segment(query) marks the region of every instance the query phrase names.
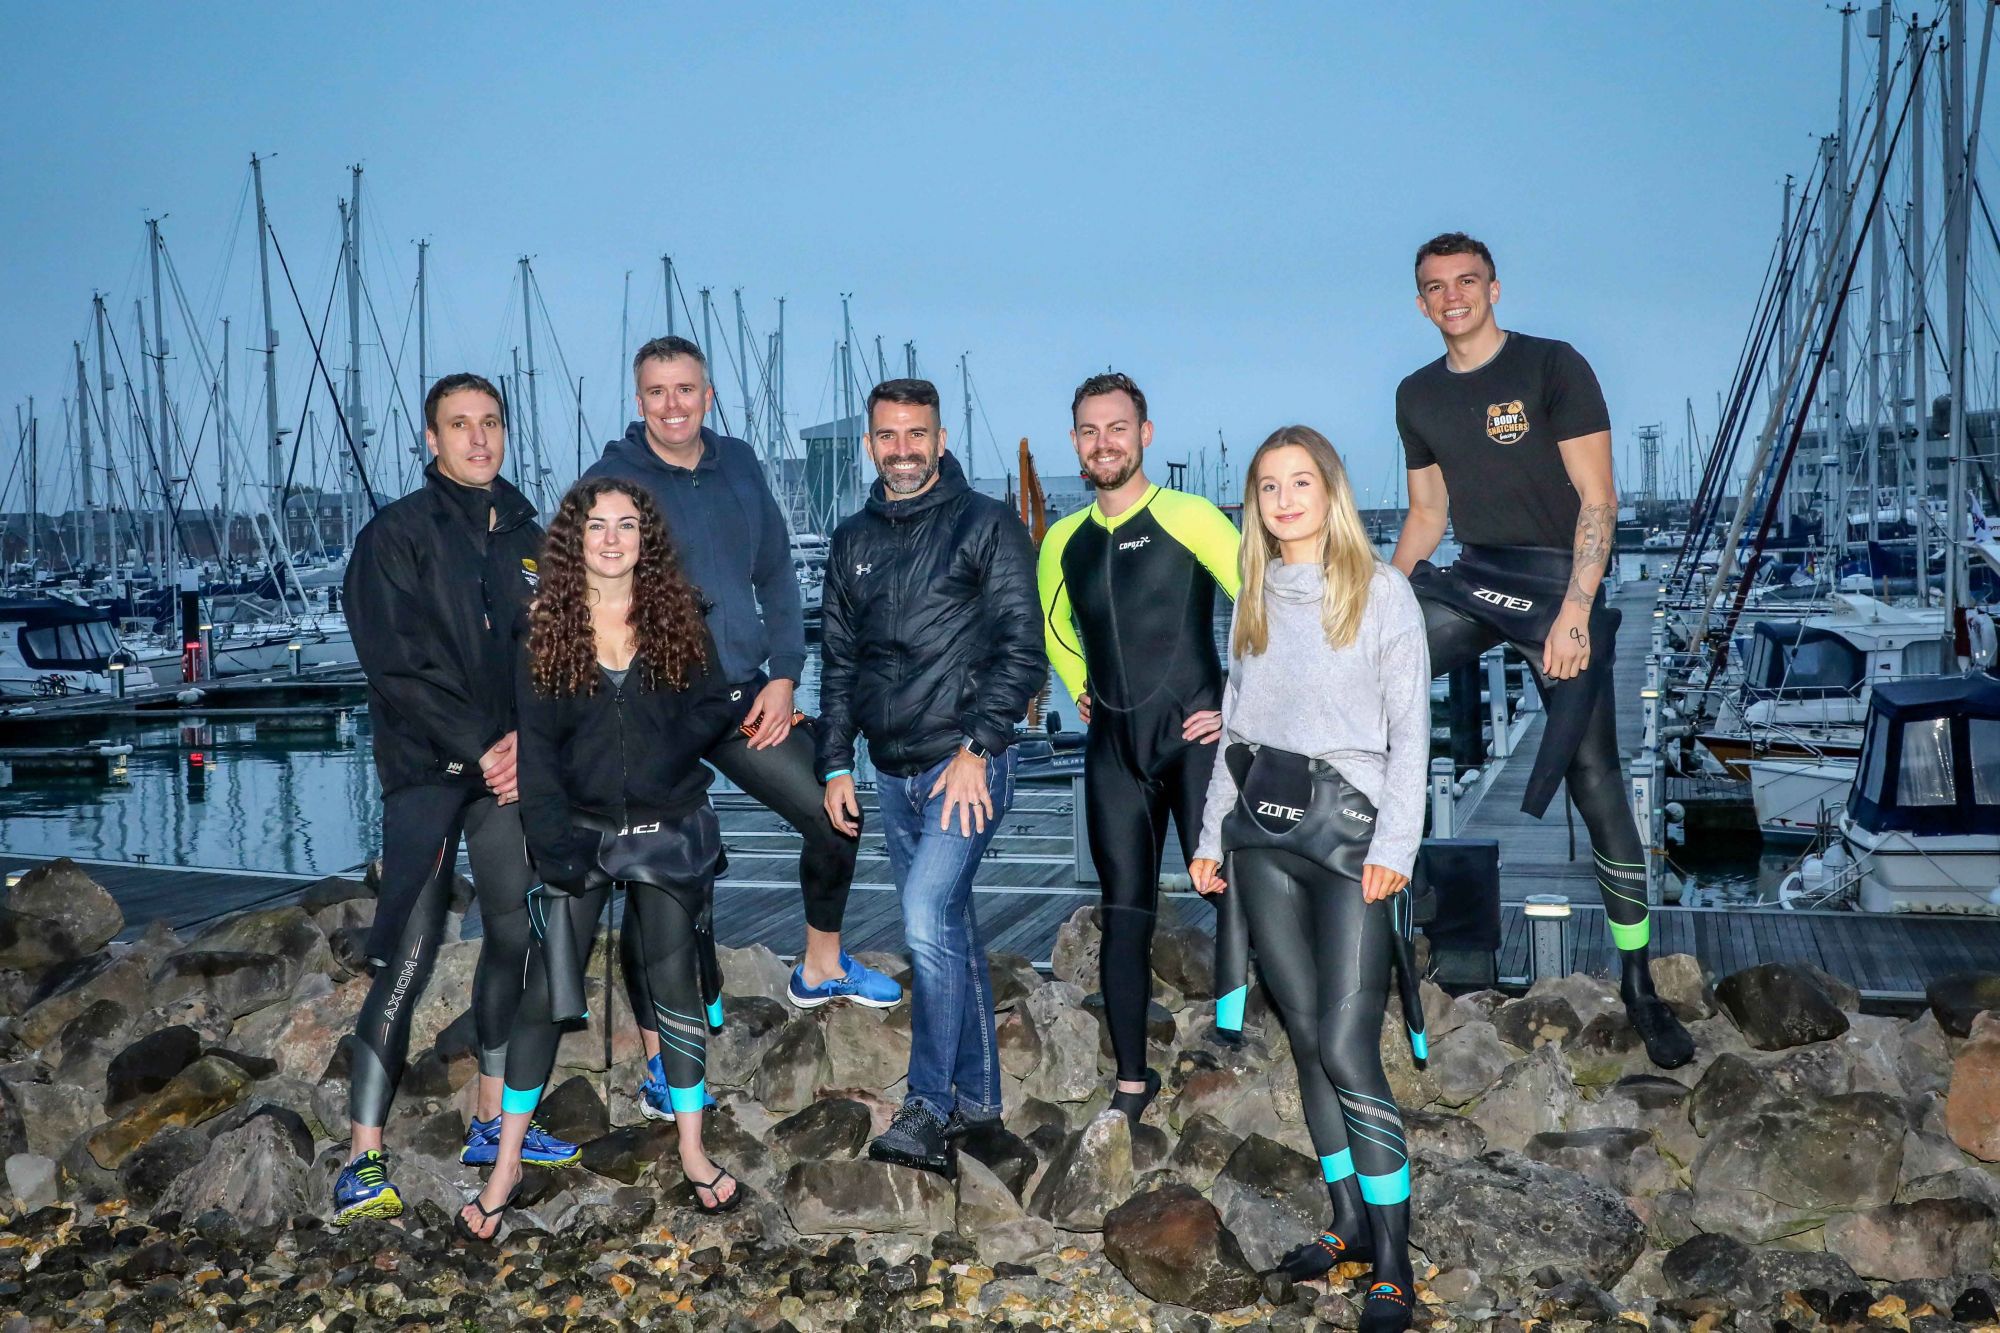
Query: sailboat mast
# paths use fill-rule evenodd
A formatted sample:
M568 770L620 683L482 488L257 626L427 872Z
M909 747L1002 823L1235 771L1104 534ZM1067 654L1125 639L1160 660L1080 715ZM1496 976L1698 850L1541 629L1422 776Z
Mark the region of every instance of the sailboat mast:
M1914 463L1917 518L1915 548L1919 605L1928 605L1930 458L1931 407L1928 396L1928 328L1925 263L1927 247L1925 230L1926 134L1912 135L1906 249L1907 301L1905 341L1911 364L1911 394L1915 417ZM1926 109L1922 64L1918 57L1923 30L1913 16L1907 30L1913 86L1911 101L1922 125Z
M1885 323L1884 290L1887 280L1886 226L1870 225L1869 323L1867 340L1867 441L1871 540L1879 536L1881 437L1881 353ZM1879 178L1886 177L1889 146L1886 123L1889 100L1889 49L1893 27L1889 0L1883 0L1871 17L1878 49L1875 101L1874 150L1871 154L1873 174ZM1883 207L1879 200L1871 206L1870 221L1877 224L1873 209ZM1897 509L1901 513L1901 491L1899 486Z
M1971 172L1965 151L1965 61L1966 27L1964 0L1948 0L1949 48L1946 68L1944 162L1947 196L1946 242L1947 346L1950 401L1947 450L1946 557L1944 604L1948 624L1954 624L1961 601L1963 505L1963 469L1965 449L1966 339L1965 306Z
M96 353L100 396L99 420L105 434L104 440L108 474L114 455L111 434L111 417L113 381L109 374L106 347L107 314L102 294L93 292L93 299ZM115 574L119 561L119 542L115 506L108 506L107 534L112 550L112 567Z
M964 446L962 456L968 479L976 479L976 464L973 446L973 413L969 382L969 352L961 354L960 363L964 421Z
M38 436L34 397L28 397L28 411L26 435L28 544L27 549L28 576L31 586L36 576L35 571L38 565L39 531L40 524Z
M148 228L154 323L154 347L157 393L158 425L155 450L155 462L161 484L163 513L162 550L163 577L171 579L178 567L174 551L177 526L173 520L172 465L170 419L165 366L168 348L164 334L163 305L161 293L160 258L161 245L157 219L147 219Z
M284 469L279 422L275 357L279 337L273 321L269 263L269 233L260 160L254 153L251 159L258 225L258 246L263 325L267 467L266 483L269 491L272 516L282 532L285 513L285 501L282 493Z
M755 447L756 439L752 402L750 394L747 355L747 321L744 310L741 287L735 287L733 293L737 330L737 366L742 413L743 438Z
M904 343L905 363L905 376L913 379L917 377L917 362L915 345L913 340Z
M1850 3L1838 10L1841 20L1840 94L1837 131L1834 142L1834 178L1837 224L1826 262L1836 265L1843 263L1848 251L1849 219L1852 202L1849 187L1851 167L1849 135L1851 20L1857 8ZM1849 480L1849 436L1847 420L1849 373L1849 351L1844 310L1836 316L1828 397L1830 412L1830 440L1841 467L1839 500L1844 534L1847 525ZM1871 492L1868 503L1867 538L1872 541L1877 538L1876 506Z
M427 272L427 240L418 240L417 245L417 376L418 380L416 400L420 404L425 401L430 385L428 361ZM424 430L428 423L426 418L413 423L413 457L421 463L426 453Z
M675 310L675 285L673 263L671 255L663 254L661 258L664 275L667 327L667 336L674 336L676 331Z
M702 337L700 346L704 356L713 356L711 288L705 286L699 289L701 302L702 322ZM706 376L713 388L713 371L711 366ZM705 415L703 425L709 424Z
M231 413L230 408L230 318L222 319L222 340L219 389L218 434L218 504L220 511L221 551L218 556L226 564L231 554L231 514L229 494Z
M368 434L362 402L361 373L361 185L362 167L351 166L351 198L345 211L346 249L346 279L349 334L349 362L346 375L345 409L349 434L355 446L356 458L342 459L339 473L352 472L357 483L361 480L357 464L359 451L365 448ZM342 539L344 549L351 549L355 528L350 484L341 485Z
M93 407L80 342L73 342L76 374L79 433L79 461L83 515L83 528L81 544L84 563L87 568L94 567L96 558L94 510L95 506L92 441L90 431L90 416Z
M542 439L539 419L537 377L534 345L531 294L533 279L529 258L523 255L519 260L527 362L528 427L537 471L535 480L537 493L539 498L545 472Z

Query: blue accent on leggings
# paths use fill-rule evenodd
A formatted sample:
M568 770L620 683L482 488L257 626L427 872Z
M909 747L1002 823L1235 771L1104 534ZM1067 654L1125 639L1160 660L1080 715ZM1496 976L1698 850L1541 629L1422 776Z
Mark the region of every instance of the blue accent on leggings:
M724 1022L722 1001L719 994L716 999L708 1004L706 1012L708 1025L711 1030L720 1029Z
M532 1114L538 1105L542 1094L542 1089L520 1090L503 1084L502 1111L506 1114Z
M1239 986L1216 1000L1216 1027L1222 1031L1238 1032L1242 1029L1247 998L1247 984Z
M1410 1038L1414 1060L1423 1061L1428 1060L1428 1047L1427 1032L1419 1030L1411 1033Z
M699 1113L704 1109L706 1094L705 1080L697 1083L690 1088L668 1087L669 1100L674 1113Z
M1360 1191L1366 1203L1377 1206L1388 1206L1406 1201L1410 1195L1410 1175L1408 1166L1404 1165L1392 1173L1373 1176L1361 1173L1357 1177Z
M1338 1152L1330 1155L1325 1155L1320 1158L1324 1179L1328 1183L1337 1182L1355 1174L1351 1149L1344 1148Z

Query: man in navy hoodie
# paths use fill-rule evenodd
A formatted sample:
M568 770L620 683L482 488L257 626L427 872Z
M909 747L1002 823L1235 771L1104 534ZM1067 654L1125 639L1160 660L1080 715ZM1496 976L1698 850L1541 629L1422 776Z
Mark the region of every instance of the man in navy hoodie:
M646 342L633 358L638 419L585 475L619 477L645 486L659 505L686 571L711 605L708 616L723 674L744 708L742 727L707 757L719 771L791 824L804 839L799 871L806 918L805 950L787 988L792 1003L806 1009L841 997L874 1007L892 1007L903 995L896 983L848 957L839 936L855 865L857 839L834 828L825 814L814 764L814 740L795 724L794 693L806 662L803 616L787 526L752 447L702 426L715 401L704 355L695 342L672 335ZM641 1105L649 1116L670 1120L663 1073L655 1069L642 1089ZM657 1036L643 1028L652 1008L635 1000L648 1052L657 1063ZM625 958L628 988L643 985L643 968Z

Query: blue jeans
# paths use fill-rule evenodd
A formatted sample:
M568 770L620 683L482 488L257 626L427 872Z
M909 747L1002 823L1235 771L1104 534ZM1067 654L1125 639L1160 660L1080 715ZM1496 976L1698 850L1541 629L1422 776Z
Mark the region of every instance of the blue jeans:
M877 789L888 855L904 913L906 942L913 962L912 1045L905 1101L919 1103L943 1120L956 1105L970 1118L998 1116L1001 1109L1000 1076L987 957L976 919L971 889L978 863L1014 797L1015 758L1011 749L987 761L988 790L995 811L983 831L964 836L955 814L948 829L940 829L945 794L931 795L950 758L907 778L879 773Z

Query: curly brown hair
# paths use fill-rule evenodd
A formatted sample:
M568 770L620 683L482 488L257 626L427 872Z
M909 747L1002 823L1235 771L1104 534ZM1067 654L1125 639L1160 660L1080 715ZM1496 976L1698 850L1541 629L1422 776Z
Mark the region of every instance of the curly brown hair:
M647 688L686 689L693 669L707 661L707 635L700 595L684 574L656 504L643 488L619 479L601 478L577 482L564 497L546 533L539 563L538 591L531 611L529 646L531 677L538 692L555 698L594 694L600 680L583 554L583 537L590 510L603 495L615 492L631 500L639 516L640 556L635 566L630 621L636 637L636 661L643 664L642 678Z

